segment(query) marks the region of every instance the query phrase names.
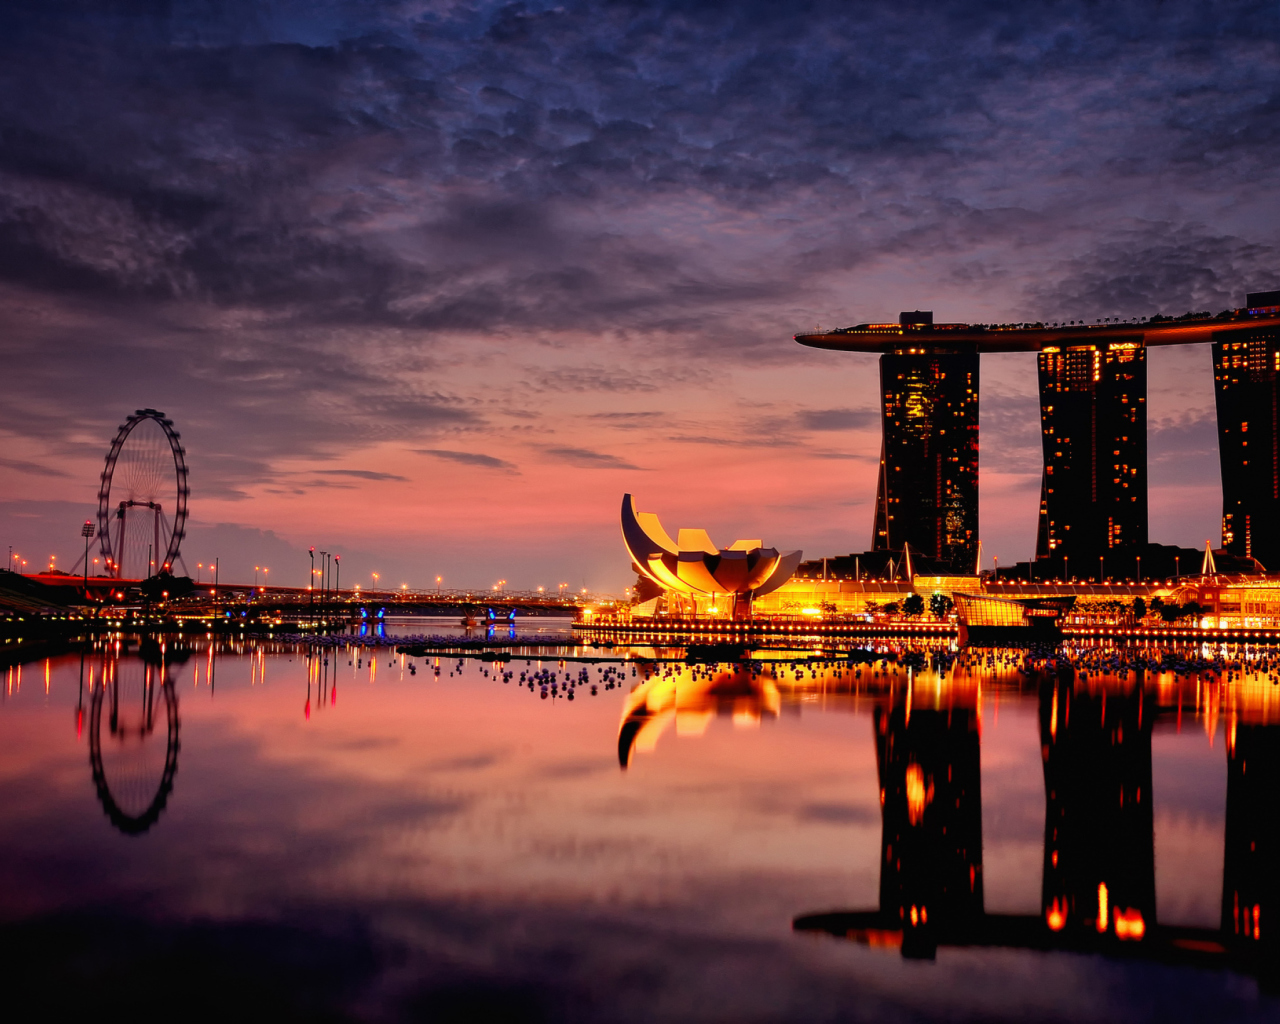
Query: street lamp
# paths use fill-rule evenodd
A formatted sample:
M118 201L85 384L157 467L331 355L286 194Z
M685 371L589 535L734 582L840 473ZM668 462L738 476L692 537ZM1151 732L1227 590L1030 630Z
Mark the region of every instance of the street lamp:
M1103 582L1104 576L1104 556L1099 556L1099 581L1100 586Z
M438 575L436 577L437 589L438 595L440 592L442 580L442 576Z
M87 602L88 599L87 581L88 573L88 549L89 539L94 536L95 529L92 522L87 520L82 527L82 535L85 540L85 547L83 573L84 594Z

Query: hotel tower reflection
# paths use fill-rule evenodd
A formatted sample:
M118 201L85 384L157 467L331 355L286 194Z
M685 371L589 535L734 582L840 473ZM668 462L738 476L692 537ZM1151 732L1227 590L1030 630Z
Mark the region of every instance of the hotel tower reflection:
M1270 987L1277 983L1274 919L1280 863L1279 817L1274 798L1280 784L1280 727L1269 679L1230 683L1141 671L1079 672L1065 661L1027 682L1036 693L1045 803L1042 883L1039 914L988 914L984 906L980 715L983 687L998 686L998 669L978 655L933 668L917 655L860 665L841 661L818 667L752 662L717 666L651 665L626 704L619 730L618 755L624 769L638 752L652 751L666 728L697 736L716 715L755 720L777 716L783 704L820 688L829 701L844 696L871 704L882 827L878 908L803 915L793 922L798 930L826 932L867 945L899 949L904 957L930 959L944 946L988 946L1092 952L1216 968L1231 967L1256 975ZM1222 910L1218 929L1165 925L1158 916L1154 846L1152 735L1158 719L1180 723L1183 713L1203 715L1211 731L1220 712L1226 716L1227 794Z
M824 931L870 945L900 947L903 956L933 958L939 946L992 946L1089 951L1216 967L1231 966L1257 975L1268 986L1277 985L1276 940L1272 926L1280 861L1274 793L1280 782L1280 732L1267 705L1234 707L1227 728L1228 783L1221 925L1216 929L1161 925L1157 915L1153 821L1152 734L1157 715L1178 713L1143 675L1084 679L1065 666L1039 683L1039 722L1046 814L1040 915L986 914L982 894L980 755L972 688L959 687L943 709L912 709L910 691L886 694L875 715L883 833L879 909L807 915L796 919L796 929Z

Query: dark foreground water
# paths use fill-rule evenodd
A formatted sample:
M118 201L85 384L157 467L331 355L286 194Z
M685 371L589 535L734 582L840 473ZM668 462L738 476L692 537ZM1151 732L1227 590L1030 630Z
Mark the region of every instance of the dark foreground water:
M1267 667L1230 679L1176 672L1030 678L1013 669L1013 654L936 669L921 665L686 667L676 662L587 664L516 656L510 663L406 658L387 649L307 650L251 643L217 648L204 641L145 647L132 643L41 658L5 669L0 729L0 971L7 1006L37 1007L34 1019L106 1014L123 1019L542 1021L1280 1020L1280 1002L1257 982L1269 970L1277 869L1277 688ZM796 918L832 912L812 930L795 930ZM626 658L629 650L562 652Z

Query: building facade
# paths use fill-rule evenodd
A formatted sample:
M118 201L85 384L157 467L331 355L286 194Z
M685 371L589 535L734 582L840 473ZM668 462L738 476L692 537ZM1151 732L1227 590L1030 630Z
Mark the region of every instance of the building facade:
M1044 465L1036 558L1040 560L1075 560L1077 575L1088 575L1110 549L1147 544L1148 532L1146 412L1146 348L1139 342L1118 340L1102 344L1045 347L1038 356Z
M1213 343L1214 377L1223 499L1222 524L1222 546L1232 554L1258 559L1267 569L1280 569L1280 539L1275 528L1280 507L1280 451L1277 417L1277 380L1280 375L1280 327L1272 326L1244 334L1226 337Z
M900 550L905 545L958 571L975 572L978 541L978 423L979 357L976 351L951 352L906 346L880 356L883 435L872 549Z

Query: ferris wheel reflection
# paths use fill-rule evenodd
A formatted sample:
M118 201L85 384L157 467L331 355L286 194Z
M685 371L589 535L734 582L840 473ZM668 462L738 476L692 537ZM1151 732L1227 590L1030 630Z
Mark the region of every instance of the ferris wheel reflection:
M164 809L172 789L179 748L179 722L177 694L164 664L152 664L142 660L118 658L105 662L101 683L92 691L89 720L90 765L98 797L112 825L127 835L141 835L153 826Z

